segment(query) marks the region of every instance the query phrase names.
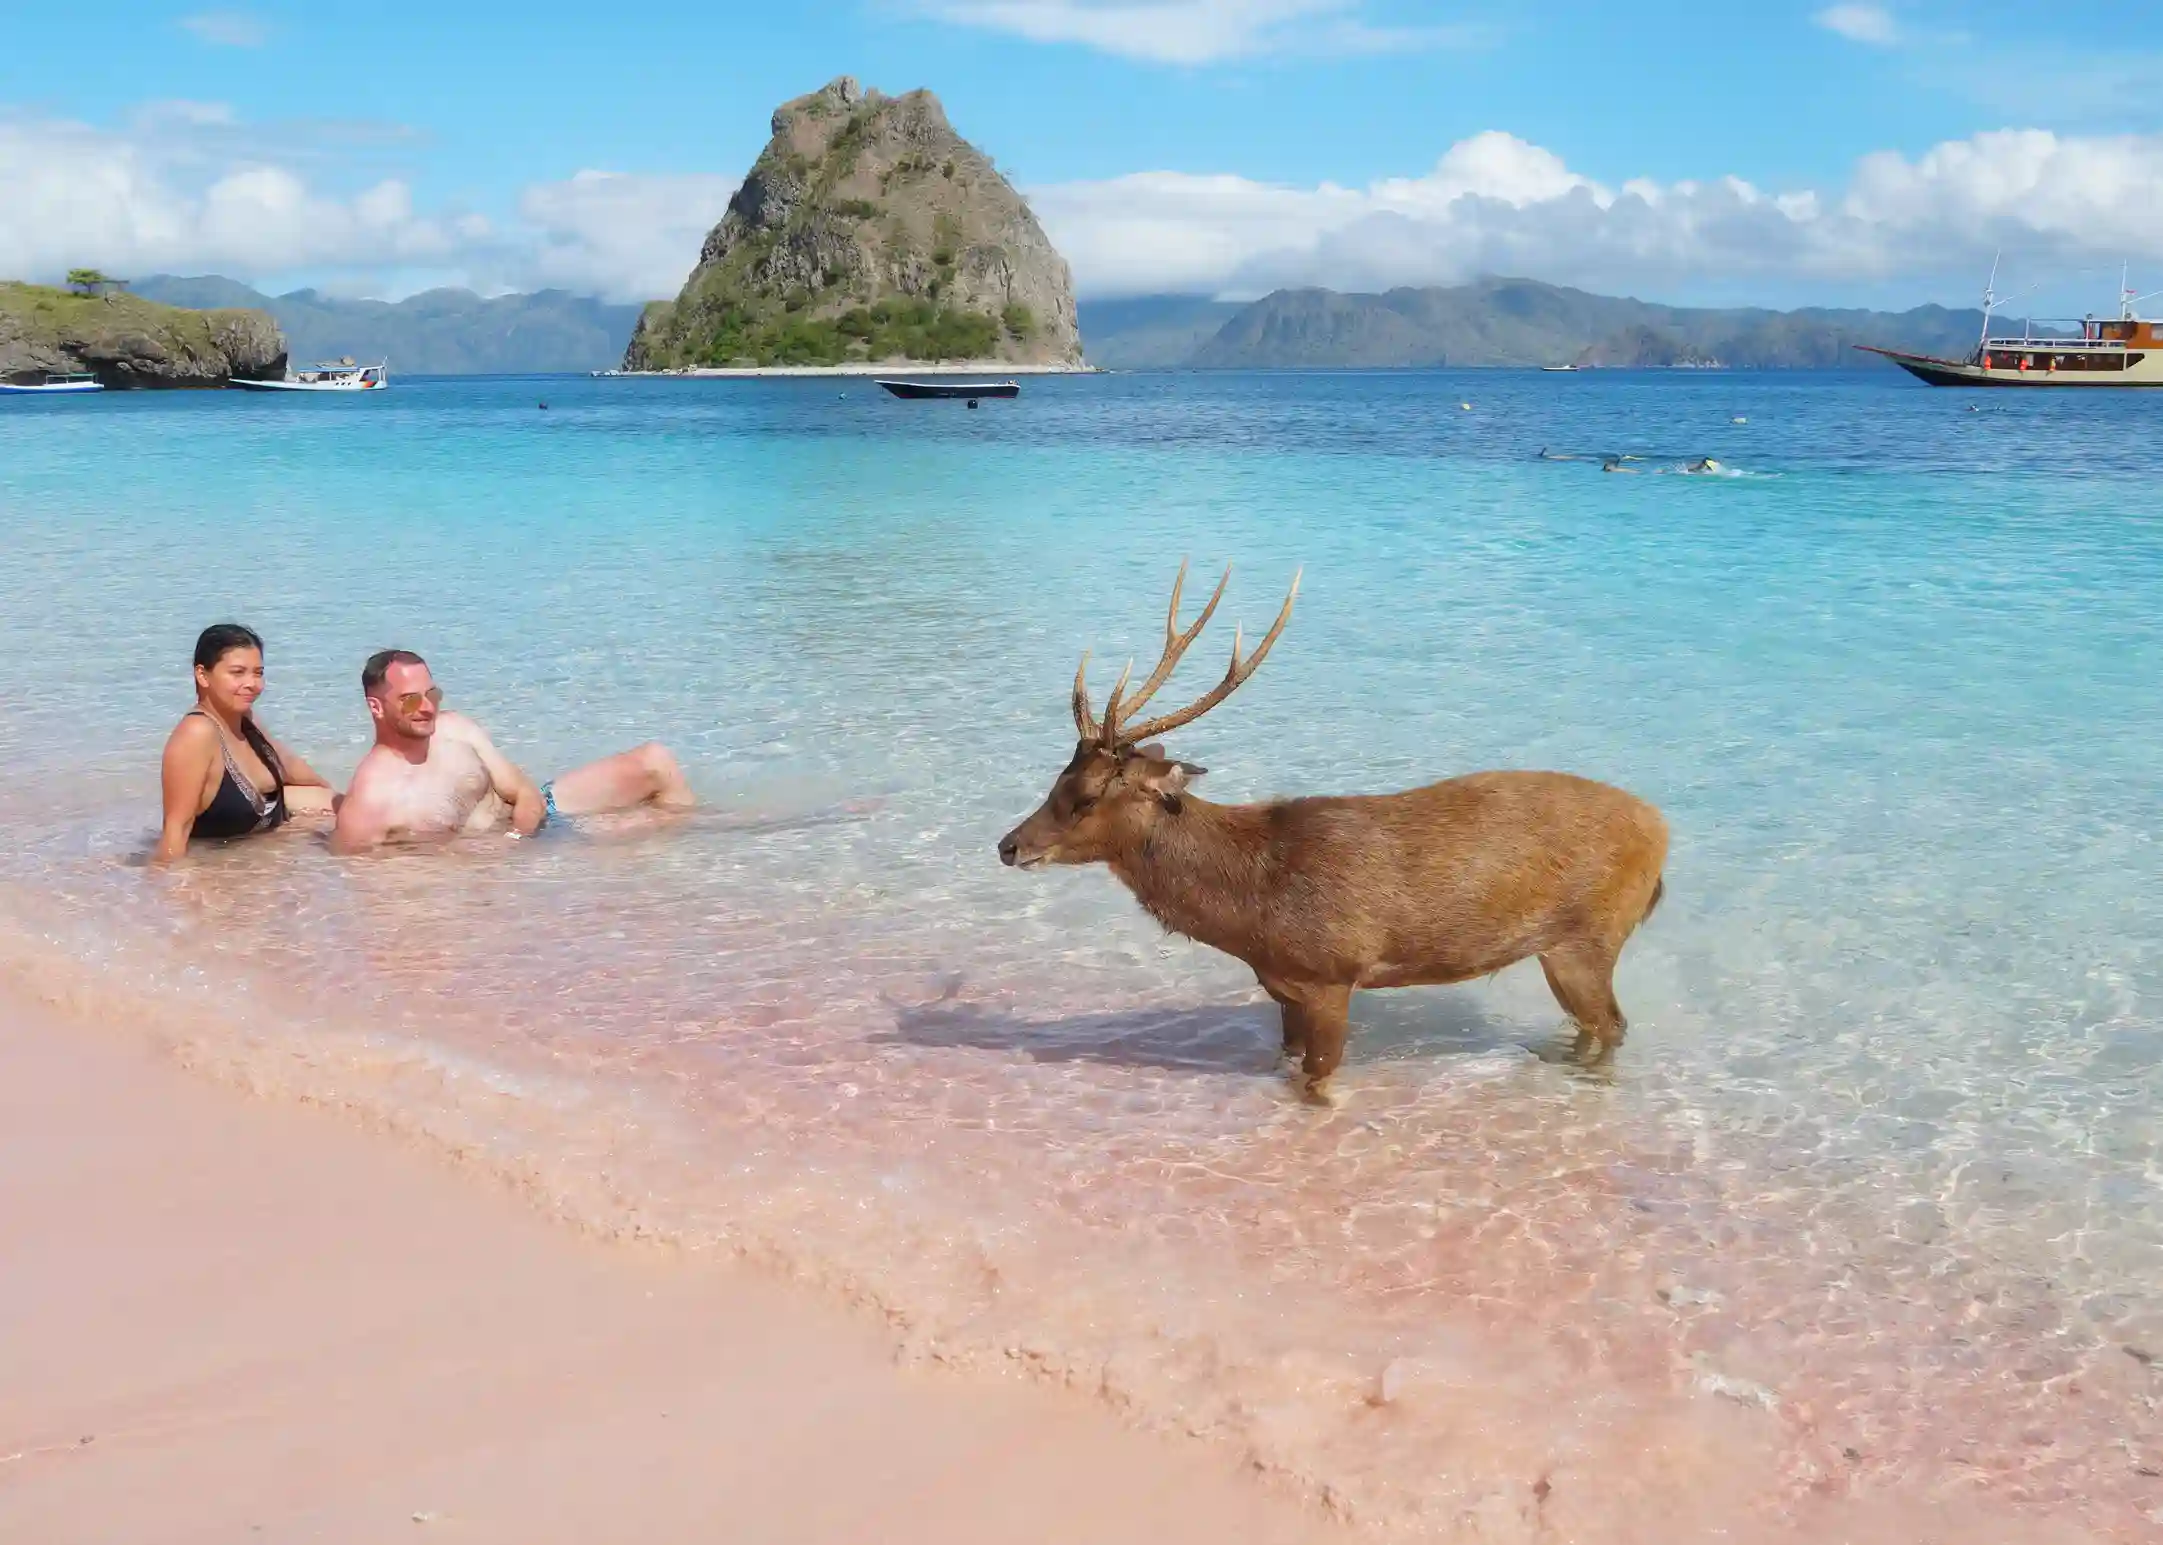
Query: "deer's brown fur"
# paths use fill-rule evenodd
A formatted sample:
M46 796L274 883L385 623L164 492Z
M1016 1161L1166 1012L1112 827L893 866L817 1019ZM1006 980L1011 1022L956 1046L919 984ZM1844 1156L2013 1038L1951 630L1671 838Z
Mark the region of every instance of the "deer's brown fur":
M1165 660L1122 708L1123 676L1100 723L1090 712L1082 677L1077 677L1074 714L1083 738L1042 806L1000 843L1002 861L1022 867L1103 862L1165 927L1246 961L1281 1009L1285 1052L1300 1058L1309 1089L1317 1089L1342 1062L1352 990L1462 982L1537 956L1553 993L1579 1030L1579 1053L1610 1057L1627 1028L1612 988L1612 973L1623 944L1659 901L1669 836L1658 810L1618 788L1568 774L1527 771L1482 772L1388 795L1307 798L1253 805L1217 805L1194 796L1188 785L1202 770L1128 734L1123 723L1162 684L1217 602L1184 634L1177 629L1178 588L1175 584ZM1226 681L1191 709L1150 721L1142 730L1159 733L1192 721L1250 676L1290 616L1290 597L1268 637L1244 662L1236 644Z

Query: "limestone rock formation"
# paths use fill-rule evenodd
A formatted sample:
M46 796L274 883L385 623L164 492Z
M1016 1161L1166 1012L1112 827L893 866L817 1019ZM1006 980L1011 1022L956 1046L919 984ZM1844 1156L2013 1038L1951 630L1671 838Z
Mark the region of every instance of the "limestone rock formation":
M772 137L705 243L697 266L677 300L648 307L626 353L626 369L663 369L689 365L832 364L854 360L970 358L1032 363L1080 363L1081 347L1070 273L1025 202L986 157L952 130L937 99L924 89L888 98L845 77L782 106L772 117Z
M157 304L131 295L87 296L36 285L0 281L0 381L52 372L92 372L109 387L218 386L235 377L254 379L278 377L286 369L287 345L276 323L261 311L238 309L195 311Z

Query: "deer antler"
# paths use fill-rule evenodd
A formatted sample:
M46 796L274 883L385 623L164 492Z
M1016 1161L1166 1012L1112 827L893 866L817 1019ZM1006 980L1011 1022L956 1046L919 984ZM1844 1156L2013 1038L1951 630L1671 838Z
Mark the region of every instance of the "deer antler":
M1128 745L1151 739L1193 722L1228 697L1253 674L1287 625L1300 584L1300 573L1296 573L1276 620L1250 657L1241 658L1242 634L1236 630L1230 665L1222 681L1189 707L1133 727L1120 722L1122 716L1109 705L1099 735L1106 746ZM1127 711L1145 701L1167 677L1217 604L1214 596L1199 621L1184 634L1174 635L1168 622L1166 656ZM1220 582L1216 596L1221 597L1225 582Z
M1188 563L1183 560L1173 587L1165 625L1165 643L1159 662L1131 700L1125 700L1121 690L1116 688L1108 701L1104 723L1110 727L1140 710L1170 678L1184 654L1205 628L1225 592L1231 570L1228 566L1215 591L1194 623L1183 632L1178 627L1179 609Z
M1085 651L1078 666L1072 690L1072 710L1079 737L1085 741L1098 739L1101 734L1101 726L1094 716L1090 703L1086 677L1089 654Z
M1073 689L1072 708L1078 732L1083 740L1101 739L1106 735L1108 726L1114 723L1114 713L1121 694L1131 675L1132 661L1128 662L1112 692L1105 720L1100 725L1090 706L1086 675L1089 653L1085 651L1078 667Z

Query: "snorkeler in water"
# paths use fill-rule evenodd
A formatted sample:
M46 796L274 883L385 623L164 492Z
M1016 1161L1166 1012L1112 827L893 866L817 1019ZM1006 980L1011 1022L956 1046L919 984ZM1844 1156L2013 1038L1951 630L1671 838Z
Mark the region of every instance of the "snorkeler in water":
M1650 469L1654 475L1718 475L1727 471L1723 464L1711 457L1702 457L1675 467L1655 467ZM1641 469L1624 463L1642 458L1610 456L1602 459L1602 473L1620 473L1640 476Z

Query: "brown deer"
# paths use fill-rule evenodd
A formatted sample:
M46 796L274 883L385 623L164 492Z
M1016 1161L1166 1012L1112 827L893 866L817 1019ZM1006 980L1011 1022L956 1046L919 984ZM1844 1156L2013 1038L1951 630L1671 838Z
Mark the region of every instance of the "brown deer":
M1165 683L1220 604L1230 570L1191 627L1178 626L1185 565L1174 584L1161 660L1130 698L1123 672L1099 721L1092 713L1084 657L1073 684L1072 709L1080 741L1042 806L999 842L1001 862L1024 869L1103 862L1164 927L1244 960L1281 1010L1284 1055L1298 1057L1312 1098L1343 1060L1353 990L1464 982L1536 955L1556 998L1577 1027L1575 1055L1605 1064L1627 1028L1611 985L1622 946L1661 899L1668 833L1657 809L1618 788L1565 773L1485 771L1389 795L1303 798L1251 805L1215 805L1189 792L1204 768L1170 757L1153 739L1191 723L1226 699L1258 669L1289 620L1299 580L1253 654L1243 657L1237 633L1225 678L1187 708L1137 723L1133 718Z

